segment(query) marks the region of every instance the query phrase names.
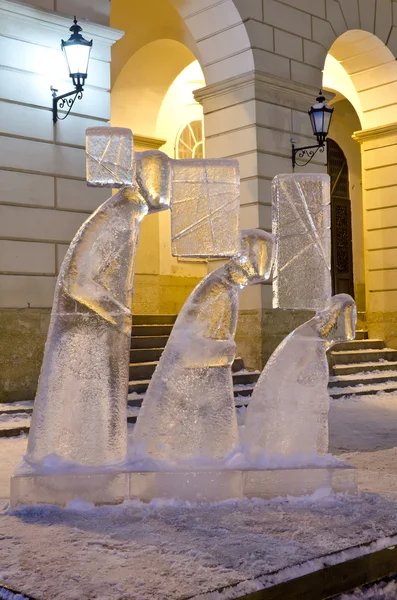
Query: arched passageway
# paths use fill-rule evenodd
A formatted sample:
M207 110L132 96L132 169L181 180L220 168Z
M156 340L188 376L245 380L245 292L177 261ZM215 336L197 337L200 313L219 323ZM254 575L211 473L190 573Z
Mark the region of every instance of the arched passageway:
M336 118L346 104L350 106L350 113L345 120L344 124L353 136L356 149L351 145L351 141L338 142L357 169L357 148L361 147L362 215L359 196L352 200L354 264L355 278L357 269L357 299L360 311L366 310L367 325L371 336L384 338L390 346L397 343L395 325L397 314L397 244L393 241L397 220L396 196L397 177L395 165L397 161L397 130L396 119L397 109L397 64L393 54L383 41L368 31L350 30L338 38L331 47L325 63L324 74L324 87L336 93L334 102ZM343 119L339 118L336 128L339 138L343 138ZM358 127L353 134L351 127L355 118ZM352 105L357 117L352 114Z

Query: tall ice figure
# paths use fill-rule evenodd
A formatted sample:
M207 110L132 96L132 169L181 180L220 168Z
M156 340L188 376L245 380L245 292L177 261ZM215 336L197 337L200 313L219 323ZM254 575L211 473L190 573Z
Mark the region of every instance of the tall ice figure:
M82 225L72 242L62 264L56 285L49 330L34 408L26 460L34 469L64 461L90 466L108 465L124 461L126 454L127 434L126 398L128 391L129 353L135 258L140 224L146 214L166 209L170 207L170 173L168 156L160 152L141 153L134 167L131 130L118 128L92 128L87 131L87 177L89 184L122 188L99 207Z

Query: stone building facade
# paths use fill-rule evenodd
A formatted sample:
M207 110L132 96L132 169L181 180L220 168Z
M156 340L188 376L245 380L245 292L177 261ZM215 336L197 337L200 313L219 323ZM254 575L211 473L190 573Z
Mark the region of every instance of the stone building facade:
M397 1L387 0L131 0L32 0L28 3L0 0L0 400L32 398L36 386L57 272L67 248L79 225L109 195L107 191L85 187L84 133L87 126L108 124L132 127L137 150L159 148L172 155L201 152L200 125L203 120L206 157L237 157L241 172L241 227L271 228L271 180L276 174L291 172L291 137L302 146L314 143L307 112L323 86L335 108L330 137L337 149L334 168L323 153L299 171L325 172L332 167L343 173L349 215L336 207L336 223L340 230L340 240L334 239L334 270L351 251L350 276L360 316L360 326L368 328L370 336L384 338L388 346L397 347L397 244L394 237L397 225L397 117ZM170 253L169 214L151 215L143 227L138 256L134 313L176 313L195 284L213 267L213 263L176 260ZM301 313L271 310L271 283L249 288L242 294L238 337L239 350L249 367L259 368L282 337L307 317ZM60 47L60 38L67 38L72 15L76 14L87 38L94 40L85 93L66 120L52 124L50 84L62 92L71 89ZM337 249L350 235L351 214L352 247Z

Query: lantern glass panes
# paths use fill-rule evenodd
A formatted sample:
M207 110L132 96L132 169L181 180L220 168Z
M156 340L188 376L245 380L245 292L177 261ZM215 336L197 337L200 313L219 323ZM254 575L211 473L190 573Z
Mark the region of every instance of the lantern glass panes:
M61 46L65 54L68 66L70 76L73 80L73 84L78 88L83 88L87 75L89 58L92 45L92 41L85 40L81 34L82 28L77 23L76 16L74 19L74 23L70 29L72 34L67 41L62 41Z
M327 105L325 97L320 94L315 103L308 112L311 122L313 133L316 137L319 144L323 144L328 134L332 115L334 108Z

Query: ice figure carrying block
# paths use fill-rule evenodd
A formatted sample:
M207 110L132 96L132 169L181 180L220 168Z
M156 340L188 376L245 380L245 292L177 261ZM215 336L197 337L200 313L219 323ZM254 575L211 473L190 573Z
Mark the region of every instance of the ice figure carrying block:
M272 182L272 209L273 233L277 241L273 278L273 308L320 310L325 308L332 293L330 266L331 249L330 244L330 185L329 176L324 174L277 175Z
M145 152L134 156L131 130L105 127L87 129L87 178L89 185L122 188L89 217L76 234L62 264L56 286L49 330L34 408L26 461L36 470L64 461L89 466L100 466L118 463L125 460L127 449L127 424L126 403L128 390L129 356L134 273L139 226L145 215L170 208L173 188L171 161L163 152ZM199 214L199 225L192 200L188 216L180 210L176 244L183 238L187 255L198 234L207 244L202 253L208 256L233 255L239 247L238 228L234 222L235 234L228 230L226 247L222 248L222 237L216 241L205 233L212 230L216 220L216 230L228 228L228 206L224 193L229 192L231 213L238 212L238 161L193 161L191 166L196 178L209 182L199 188L187 184L189 173L185 173L186 190L200 205L204 199L199 194L205 194L206 209ZM205 178L206 169L214 166L214 162L221 167L221 178Z
M355 338L356 310L354 301L348 294L338 294L328 301L327 307L287 336L274 352L267 363L256 385L247 410L244 436L247 453L251 460L285 457L293 462L310 459L328 452L328 420L329 398L328 392L329 372L326 351L335 344L351 340Z
M234 402L231 366L234 360L236 347L234 339L238 317L239 293L246 286L264 281L269 278L273 260L273 239L271 235L261 230L254 229L241 232L241 251L227 263L211 273L201 282L190 295L177 319L167 345L149 385L133 434L133 450L139 455L146 453L154 458L171 460L208 458L221 459L238 444L238 433Z

